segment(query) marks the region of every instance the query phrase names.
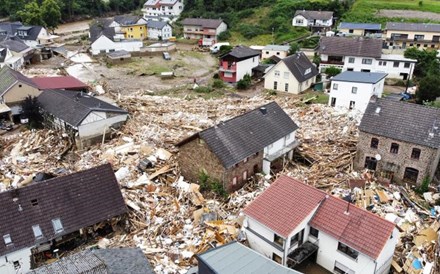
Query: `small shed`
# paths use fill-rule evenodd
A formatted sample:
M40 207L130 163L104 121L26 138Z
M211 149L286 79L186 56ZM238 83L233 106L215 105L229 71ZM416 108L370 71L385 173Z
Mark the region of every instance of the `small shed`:
M114 64L118 64L127 62L131 61L131 53L127 51L123 50L117 50L119 51L115 51L107 53L107 63Z

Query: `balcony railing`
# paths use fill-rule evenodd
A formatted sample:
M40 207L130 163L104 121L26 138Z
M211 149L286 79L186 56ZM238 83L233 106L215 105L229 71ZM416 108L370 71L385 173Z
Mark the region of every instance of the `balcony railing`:
M287 257L287 265L288 267L293 268L297 265L301 263L314 254L319 248L318 244L318 240L315 240L312 244L312 242L308 240L301 245L290 253Z
M229 66L221 65L219 69L220 71L227 72L232 72L230 73L236 72L237 67L236 66L236 65Z

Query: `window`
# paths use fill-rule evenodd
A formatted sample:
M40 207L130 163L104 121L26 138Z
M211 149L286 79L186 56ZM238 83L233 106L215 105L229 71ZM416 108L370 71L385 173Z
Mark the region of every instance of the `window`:
M355 58L353 57L349 57L348 63L354 63L355 62Z
M287 92L288 92L288 83L285 83L285 86L284 91Z
M416 169L410 167L406 167L404 173L404 181L406 181L412 183L416 183L417 181L419 171Z
M310 227L310 229L309 234L314 237L317 238L318 238L319 232L320 231L312 227Z
M340 251L352 258L355 259L357 259L359 253L355 250L340 242L338 244L338 251Z
M31 205L33 206L37 206L38 204L38 199L34 199L32 200L31 201Z
M7 234L3 236L3 237L5 244L5 245L9 245L12 244L12 240L10 234Z
M280 55L280 52L276 52L276 55Z
M276 254L274 253L273 252L272 259L272 260L280 264L282 263L282 258Z
M301 19L297 19L296 22L296 24L303 24L303 20Z
M410 67L410 63L409 62L405 62L404 64L404 68L409 68Z
M58 233L63 231L64 230L61 222L60 218L55 218L57 219L52 219L52 223L55 233Z
M304 75L306 75L310 73L311 72L311 68L307 68L309 69L306 69Z
M376 170L377 164L377 159L374 157L368 157L368 155L365 159L364 169L365 168L371 170Z
M336 99L337 98L333 97L331 99L331 107L335 107L336 103Z
M236 185L237 183L237 177L235 176L234 178L233 176L232 185Z
M350 101L349 105L349 109L351 110L355 108L355 101Z
M18 85L20 89L22 86L21 84Z
M255 62L255 57L253 57L252 62ZM210 38L209 36L208 38Z
M370 147L376 149L378 148L379 141L380 140L376 138L372 138L371 141Z
M140 30L144 29L142 28L144 27L140 26Z
M379 66L386 66L387 62L385 61L379 61Z
M417 34L415 35L414 36L414 40L417 41L424 40L424 35L421 35Z
M41 239L43 236L41 229L39 225L33 225L32 228L34 235L36 239Z
M283 76L284 74L284 79L288 79L289 77L289 72L284 72Z
M337 261L335 261L334 272L334 273L345 274L355 274L355 271L354 271L342 264Z
M413 159L418 159L420 158L421 150L417 148L413 148L412 150L411 157Z
M21 266L19 261L15 261L13 262L14 268L14 270L18 270L21 269Z
M363 58L365 59L362 59L362 64L364 64L371 65L372 63L372 59L367 58Z
M282 247L284 246L284 239L279 236L280 235L274 234L274 243L276 243Z
M351 93L353 94L357 94L357 87L352 87L352 89Z
M280 71L276 70L274 71L275 77L279 77L280 75Z
M269 53L269 51L266 51L267 56Z
M354 30L353 29L349 29L349 33L352 33L350 34L354 33Z
M338 85L339 84L335 83L333 85L333 90L338 90Z
M394 61L393 66L394 67L399 67L400 62L396 61Z
M277 90L277 83L275 80L274 83L273 89L276 90Z
M299 233L295 234L295 235L291 237L290 243L290 247L291 247L298 243L299 239Z
M243 181L246 181L247 180L247 176L248 174L247 170L243 172Z
M398 154L399 146L397 143L393 143L391 144L390 153L397 154Z

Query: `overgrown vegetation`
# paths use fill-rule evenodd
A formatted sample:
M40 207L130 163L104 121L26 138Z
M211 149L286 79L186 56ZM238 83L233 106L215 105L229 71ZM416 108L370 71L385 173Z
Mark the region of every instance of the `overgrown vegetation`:
M201 170L199 173L199 178L200 190L203 191L212 191L218 195L222 196L223 198L227 198L228 194L224 188L221 182L218 181L213 179L207 174L205 170Z
M326 73L328 77L333 77L341 73L342 70L339 68L333 67L335 66L331 66L325 69L325 75Z
M417 194L424 195L422 194L429 191L429 185L431 181L429 177L428 176L424 178L420 185L415 190Z

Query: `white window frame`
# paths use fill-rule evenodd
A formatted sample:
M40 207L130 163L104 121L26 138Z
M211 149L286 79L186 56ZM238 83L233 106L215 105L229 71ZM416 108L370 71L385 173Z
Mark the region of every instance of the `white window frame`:
M289 72L284 72L283 75L284 79L288 79L289 77Z
M370 58L363 58L362 60L362 64L371 65L372 63L372 59Z
M32 228L34 235L36 239L40 239L43 238L43 234L41 229L39 225L37 224L38 225L33 225Z
M64 231L64 229L62 225L61 219L59 218L54 218L56 219L52 219L52 225L55 233L59 233L63 231Z
M353 57L349 57L348 62L349 63L354 63L355 62L355 58Z
M333 85L332 89L334 90L338 90L338 83L333 83Z
M11 245L12 243L12 239L10 235L11 234L5 234L4 236L3 234L3 239L6 246Z

